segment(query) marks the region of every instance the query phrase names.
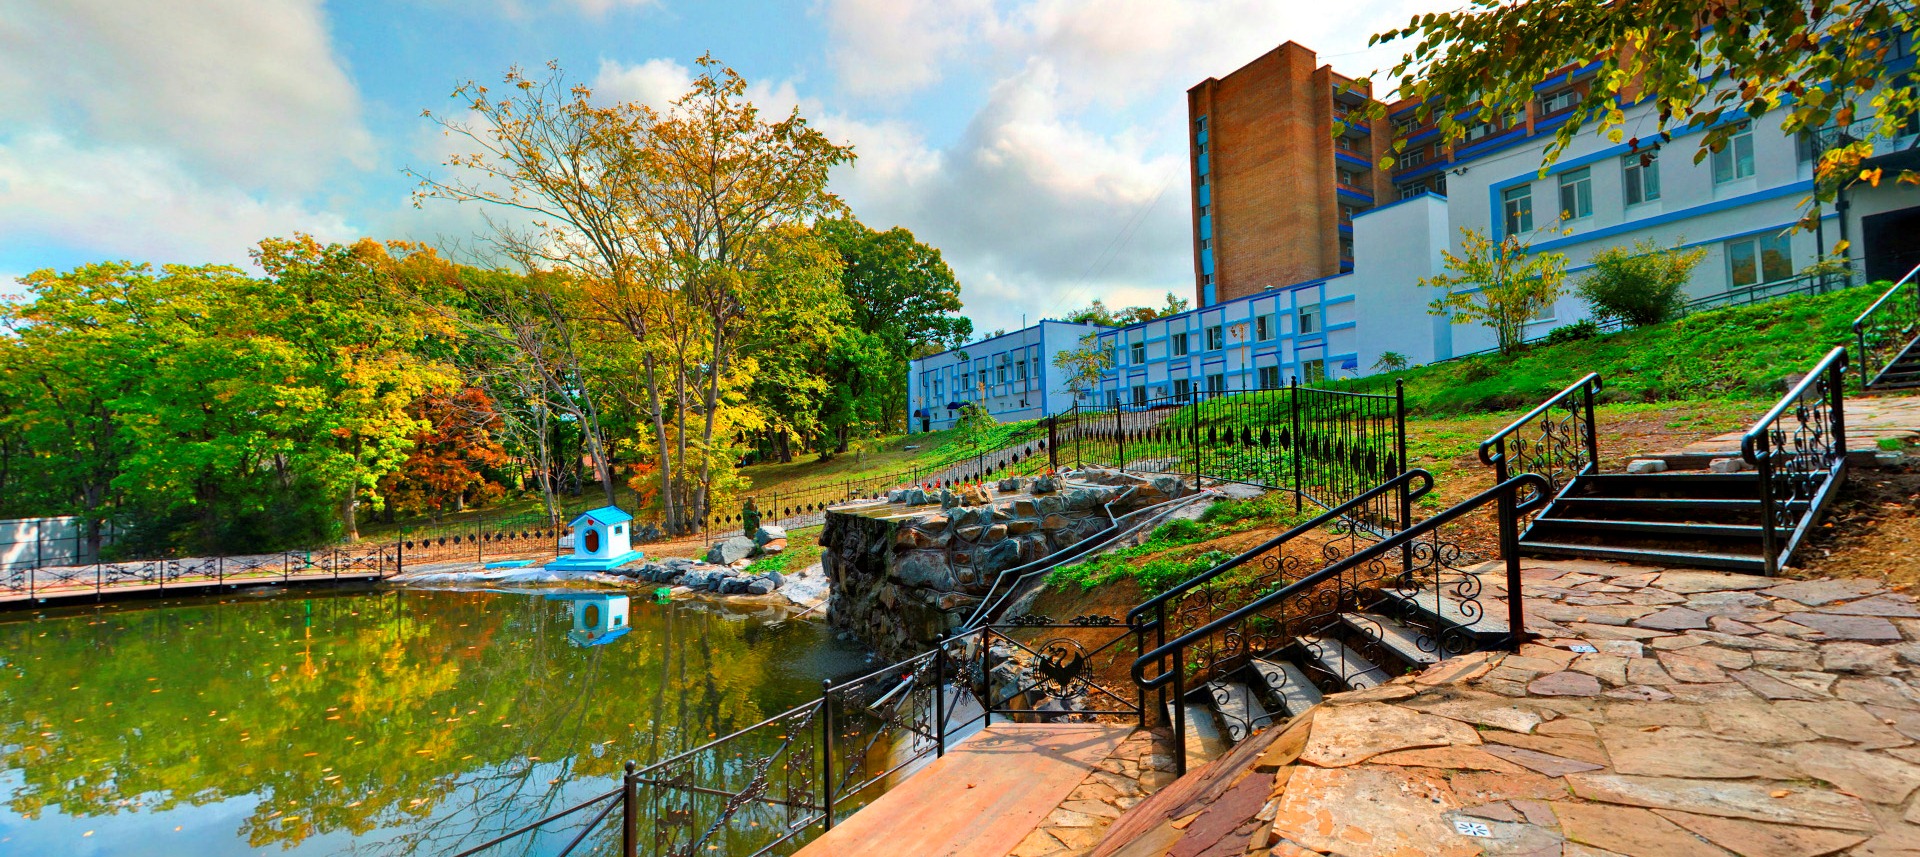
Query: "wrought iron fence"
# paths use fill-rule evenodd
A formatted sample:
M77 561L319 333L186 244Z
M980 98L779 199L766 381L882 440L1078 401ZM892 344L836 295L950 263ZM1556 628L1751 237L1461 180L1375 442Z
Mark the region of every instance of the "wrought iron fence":
M958 461L909 468L873 476L805 487L793 490L772 490L752 493L740 497L740 512L723 512L713 517L712 526L721 531L743 528L750 515L760 522L789 527L804 526L822 522L826 508L848 502L881 499L894 489L914 487L936 490L1010 476L1035 475L1053 468L1052 443L1046 438L1032 438L994 449L984 449Z
M1297 646L1323 645L1331 657L1302 657L1298 661L1310 681L1326 689L1344 689L1354 676L1345 657L1350 650L1370 666L1383 663L1385 644L1378 624L1352 622L1347 637L1360 639L1354 648L1303 639L1332 633L1346 613L1384 615L1412 629L1418 649L1440 659L1491 643L1515 648L1526 637L1517 546L1521 517L1547 504L1552 491L1544 477L1524 473L1433 516L1371 542L1336 541L1337 559L1251 600L1140 655L1130 673L1143 694L1159 690L1162 699L1186 700L1189 690L1265 655L1283 658ZM1472 526L1467 519L1491 511L1498 527L1505 574L1505 622L1489 622L1484 584L1477 569L1485 560L1463 548L1454 528ZM1185 705L1170 705L1175 735L1185 733ZM1185 742L1176 742L1176 773L1186 771Z
M1872 304L1856 318L1852 325L1858 351L1858 368L1862 389L1874 389L1920 337L1920 266L1916 266L1888 289Z
M1579 476L1595 472L1600 467L1593 402L1603 385L1598 373L1590 373L1554 395L1484 441L1477 447L1480 461L1495 469L1495 483L1504 482L1517 472L1535 473L1544 476L1557 493Z
M1080 617L1065 623L1031 616L1014 623L981 627L940 641L926 653L848 680L824 682L821 696L754 725L644 768L628 763L620 787L459 852L455 857L468 857L534 837L567 838L562 857L585 843L629 857L695 857L708 854L755 855L778 853L835 824L880 795L889 783L909 775L973 730L989 728L995 720L1034 721L1090 720L1099 717L1143 720L1142 691L1126 679L1128 667L1141 651L1139 634L1111 617Z
M1792 556L1844 478L1847 464L1844 412L1847 355L1845 347L1835 347L1743 436L1741 448L1742 458L1757 469L1762 505L1762 539L1767 575L1775 574Z
M1398 381L1390 394L1302 387L1297 380L1285 388L1221 393L1197 392L1106 407L1079 405L1059 417L1055 432L1061 464L1105 466L1123 470L1162 473L1293 490L1297 505L1308 498L1323 506L1343 503L1406 470L1404 392ZM1410 512L1404 499L1382 496L1355 516L1393 528L1407 521Z
M1176 637L1203 626L1236 609L1345 558L1379 539L1378 534L1356 524L1355 518L1382 497L1406 497L1410 502L1426 495L1434 485L1430 472L1414 468L1379 485L1152 597L1128 611L1126 622L1154 639L1154 645L1164 645L1169 636ZM1203 659L1212 657L1210 652L1202 652Z
M230 585L258 583L294 583L385 578L400 572L404 559L398 545L381 544L234 557L166 558L65 566L34 567L25 563L0 566L0 601L29 602L46 598L113 594L200 590Z

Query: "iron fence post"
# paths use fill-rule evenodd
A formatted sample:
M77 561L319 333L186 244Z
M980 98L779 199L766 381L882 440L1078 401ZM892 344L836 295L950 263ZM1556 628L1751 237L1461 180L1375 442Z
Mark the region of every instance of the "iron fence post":
M1597 428L1595 422L1593 395L1593 383L1583 386L1582 392L1585 414L1585 440L1588 456L1588 466L1592 471L1598 472Z
M1176 777L1184 776L1187 772L1187 756L1185 736L1185 712L1183 703L1185 695L1183 672L1184 649L1173 652L1173 699L1171 705L1173 716L1173 740L1176 747L1175 758Z
M835 731L833 727L833 710L831 698L832 679L823 679L822 684L823 691L820 703L822 707L821 716L823 738L822 743L822 788L825 829L830 831L834 823L834 794L833 771L834 743Z
M1126 463L1124 429L1122 414L1122 406L1120 400L1116 397L1114 407L1114 434L1116 445L1116 456L1115 467L1122 472L1126 471Z
M1199 429L1202 417L1203 403L1196 392L1190 389L1187 396L1190 418L1189 430L1192 442L1193 453L1191 462L1196 491L1202 486L1204 469L1203 450L1200 440Z
M622 839L621 854L625 857L637 857L638 839L638 820L637 793L638 779L635 761L629 760L625 763L621 797L622 805Z
M1843 350L1830 369L1829 386L1831 391L1829 395L1829 407L1831 414L1831 430L1834 438L1836 461L1844 465L1847 453L1844 411L1845 355Z
M1525 628L1518 527L1518 519L1515 489L1510 488L1502 492L1498 501L1498 513L1500 517L1500 535L1502 556L1505 564L1510 641L1513 651L1518 650L1526 635Z
M945 679L946 635L936 635L933 663L934 673L936 758L943 757L946 743Z
M1774 576L1778 570L1775 524L1775 498L1771 489L1772 473L1772 459L1770 445L1764 433L1759 438L1756 467L1762 506L1762 535L1764 562L1764 570L1767 576Z
M1057 416L1049 415L1047 419L1047 442L1048 464L1049 470L1056 470L1058 465L1057 448Z
M1300 411L1300 391L1298 374L1291 377L1289 400L1293 433L1292 441L1289 451L1293 461L1293 476L1296 511L1298 515L1303 509L1303 456L1301 451L1304 445L1304 439L1302 435L1302 421Z
M1407 456L1404 379L1395 379L1395 451L1398 465L1387 475L1396 478L1406 473L1409 468ZM1403 529L1411 526L1411 496L1409 483L1403 482L1399 490L1400 506L1400 519L1399 526ZM1411 555L1409 551L1406 562L1411 563Z

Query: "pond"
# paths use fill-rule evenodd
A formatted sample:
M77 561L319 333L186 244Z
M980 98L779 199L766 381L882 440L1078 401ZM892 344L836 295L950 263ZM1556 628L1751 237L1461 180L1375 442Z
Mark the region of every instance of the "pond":
M861 650L835 641L821 623L700 602L657 605L634 597L622 622L619 603L517 593L404 590L298 593L175 602L0 622L0 854L421 854L452 853L618 787L624 760L652 763L819 696L822 679L857 673L866 664ZM554 854L565 844L549 838L513 842L488 854Z

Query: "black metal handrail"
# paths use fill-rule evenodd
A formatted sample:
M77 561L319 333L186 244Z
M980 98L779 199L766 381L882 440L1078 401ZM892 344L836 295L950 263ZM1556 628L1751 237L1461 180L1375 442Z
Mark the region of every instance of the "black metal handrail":
M1596 373L1590 373L1543 402L1482 442L1478 448L1478 457L1485 464L1494 468L1496 483L1504 483L1512 475L1510 463L1516 458L1521 459L1522 470L1542 475L1558 491L1574 478L1598 470L1599 460L1594 413L1594 398L1602 388L1602 378ZM1538 421L1541 436L1535 440L1519 433L1523 428ZM1555 407L1565 408L1566 416L1558 420L1551 418Z
M1920 264L1889 288L1853 321L1852 328L1859 353L1859 370L1862 389L1871 389L1901 355L1920 330L1920 279ZM1884 365L1875 358L1875 353L1890 344L1894 346ZM1911 294L1905 301L1896 301L1894 297L1904 288ZM1876 334L1870 342L1869 333Z
M1833 496L1832 488L1844 478L1847 454L1844 418L1844 395L1847 352L1844 346L1831 349L1793 388L1748 430L1741 440L1741 457L1757 469L1763 507L1762 535L1766 574L1773 575L1789 561L1810 527Z
M1328 510L1203 572L1192 577L1130 609L1126 616L1126 623L1143 631L1152 631L1165 625L1164 607L1170 601L1302 535L1343 519L1381 495L1398 489L1403 491L1403 502L1410 503L1426 495L1433 488L1433 476L1425 469L1412 469L1380 484L1358 496ZM1141 620L1151 611L1156 617L1148 623ZM1417 487L1407 487L1415 482L1422 483Z
M1139 655L1131 666L1131 675L1143 694L1171 686L1175 701L1185 701L1186 649L1302 594L1310 596L1324 582L1341 580L1341 576L1396 549L1411 546L1418 538L1490 503L1498 503L1501 551L1506 567L1509 635L1506 644L1516 648L1526 637L1518 547L1519 518L1540 509L1552 498L1551 484L1543 477L1532 473L1516 476L1418 523L1391 534L1337 562L1320 569ZM1184 705L1176 703L1173 707L1175 735L1184 731ZM1176 741L1176 772L1185 772L1185 741ZM1160 671L1150 678L1147 674L1148 666L1157 666ZM1444 645L1436 648L1444 655Z

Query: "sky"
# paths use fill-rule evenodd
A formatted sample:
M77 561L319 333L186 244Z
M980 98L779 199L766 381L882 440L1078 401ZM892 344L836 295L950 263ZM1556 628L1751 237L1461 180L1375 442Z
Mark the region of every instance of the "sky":
M1391 66L1399 46L1366 47L1368 35L1459 0L1192 0L792 0L785 2L658 0L0 0L0 293L26 272L106 260L244 264L259 238L305 232L327 240L406 239L457 251L486 227L477 208L432 200L416 207L406 168L443 175L450 143L421 111L458 112L448 95L463 82L497 83L506 69L558 62L569 79L593 87L597 98L664 104L685 90L695 58L707 52L743 73L762 109L799 112L859 157L833 174L831 187L869 227L903 226L946 255L977 330L1010 329L1102 299L1114 307L1193 296L1184 91L1209 76L1222 76L1287 40L1298 41L1349 76Z

